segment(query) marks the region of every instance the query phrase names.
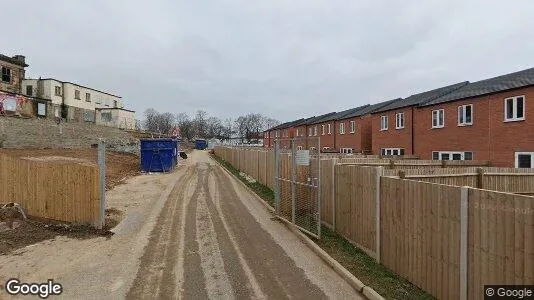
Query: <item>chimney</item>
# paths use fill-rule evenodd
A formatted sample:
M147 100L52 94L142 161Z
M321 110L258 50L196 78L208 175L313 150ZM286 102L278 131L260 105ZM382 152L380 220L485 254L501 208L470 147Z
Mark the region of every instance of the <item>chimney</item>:
M25 56L21 55L16 55L12 57L12 58L16 60L22 64L25 64Z

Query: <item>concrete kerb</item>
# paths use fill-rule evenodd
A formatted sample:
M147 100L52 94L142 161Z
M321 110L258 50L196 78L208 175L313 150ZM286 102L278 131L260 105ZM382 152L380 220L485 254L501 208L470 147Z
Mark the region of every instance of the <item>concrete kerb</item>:
M321 248L312 240L298 229L295 225L284 219L277 217L276 218L282 221L293 233L299 237L304 244L305 244L333 269L337 273L358 292L364 295L368 300L383 300L385 299L370 287L364 284L344 267ZM241 186L245 188L249 192L273 214L276 210L272 207L263 199L252 190L236 176L230 172L223 166L219 162L215 160L222 170L237 180Z

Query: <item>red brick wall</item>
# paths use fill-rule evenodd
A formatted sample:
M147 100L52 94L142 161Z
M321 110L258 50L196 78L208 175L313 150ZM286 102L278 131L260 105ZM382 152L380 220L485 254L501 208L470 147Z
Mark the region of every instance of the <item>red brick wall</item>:
M372 154L372 136L373 138L372 131L372 115L368 114L368 115L361 116L357 122L357 129L359 133L361 133L360 139L361 143L361 150L360 152L364 153L371 152Z
M327 147L331 149L329 150L335 150L335 121L331 121L329 122L325 122L312 125L310 126L317 126L317 136L320 137L320 140L321 152L324 147ZM330 124L330 134L328 134L328 124ZM310 146L312 143L316 144L316 142L312 140L310 140ZM324 124L324 133L323 135L322 127Z
M515 152L534 152L534 135L532 131L534 127L534 105L529 105L529 99L534 99L534 87L530 87L487 96L483 96L434 106L415 109L415 154L424 159L432 159L432 151L473 151L473 160L490 160L494 166L503 167L515 167ZM517 122L504 122L504 99L509 97L525 95L525 120ZM458 105L473 104L473 126L458 126ZM431 129L432 116L431 111L437 109L445 109L445 128Z
M358 117L342 120L337 121L335 125L336 143L336 150L340 151L341 148L352 148L356 152L360 152L361 148L362 124ZM339 128L342 121L345 125L345 134L340 134ZM353 133L350 132L350 122L355 120L355 132Z
M382 148L404 148L405 155L412 155L412 150L411 125L412 111L411 107L398 109L371 115L372 129L372 150L373 154L378 155L380 154ZM396 114L404 111L404 129L395 129L395 122ZM385 115L388 115L388 130L381 131L381 116Z

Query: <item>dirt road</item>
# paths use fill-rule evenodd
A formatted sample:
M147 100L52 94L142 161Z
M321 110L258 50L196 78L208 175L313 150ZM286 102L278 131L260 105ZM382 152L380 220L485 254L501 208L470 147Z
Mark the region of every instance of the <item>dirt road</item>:
M178 171L158 178L161 192L157 195L155 189L143 189L142 176L136 177L126 185L118 186L118 191L108 197L117 204L127 199L123 196L128 190L138 205L127 210L125 220L116 227L114 236L108 239L100 238L81 241L67 239L63 237L27 248L11 256L0 257L0 277L18 277L27 282L43 282L50 277L63 284L64 294L59 298L96 299L273 299L358 299L362 298L349 285L282 224L272 219L272 215L246 190L211 159L206 152L193 152L185 163Z
M276 221L271 220L271 216L257 200L239 185L203 152L196 152L195 162L187 171L183 179L177 184L163 210L143 256L137 276L126 298L154 298L169 299L173 298L196 299L253 299L319 299L324 298L353 299L358 297L346 283L283 226Z

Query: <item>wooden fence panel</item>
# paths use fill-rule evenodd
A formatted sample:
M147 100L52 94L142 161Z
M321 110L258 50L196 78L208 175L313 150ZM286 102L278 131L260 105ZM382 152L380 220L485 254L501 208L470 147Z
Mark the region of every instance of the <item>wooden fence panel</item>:
M334 181L335 176L334 175L335 170L334 169L337 159L321 159L321 176L320 180L321 184L321 221L325 223L330 226L333 226L333 219L334 205L333 201L335 188Z
M383 177L381 183L381 263L398 274L406 278L439 299L459 299L460 213L460 187L456 187Z
M335 220L336 230L342 234L348 239L358 245L367 252L373 255L376 250L376 214L377 172L377 168L369 167L362 167L350 165L336 165L335 170L336 181L335 200L335 205L336 209Z
M488 173L483 176L483 182L482 187L487 190L491 190L505 192L515 193L530 194L534 194L534 173Z
M98 192L99 184L98 167L63 161L48 161L12 158L4 155L0 155L0 203L15 202L21 204L27 215L35 217L67 222L86 224L95 224L99 220L100 208L99 194Z
M468 269L468 299L483 299L483 285L497 284L502 285L534 285L534 198L526 196L474 189L470 189L469 196Z

